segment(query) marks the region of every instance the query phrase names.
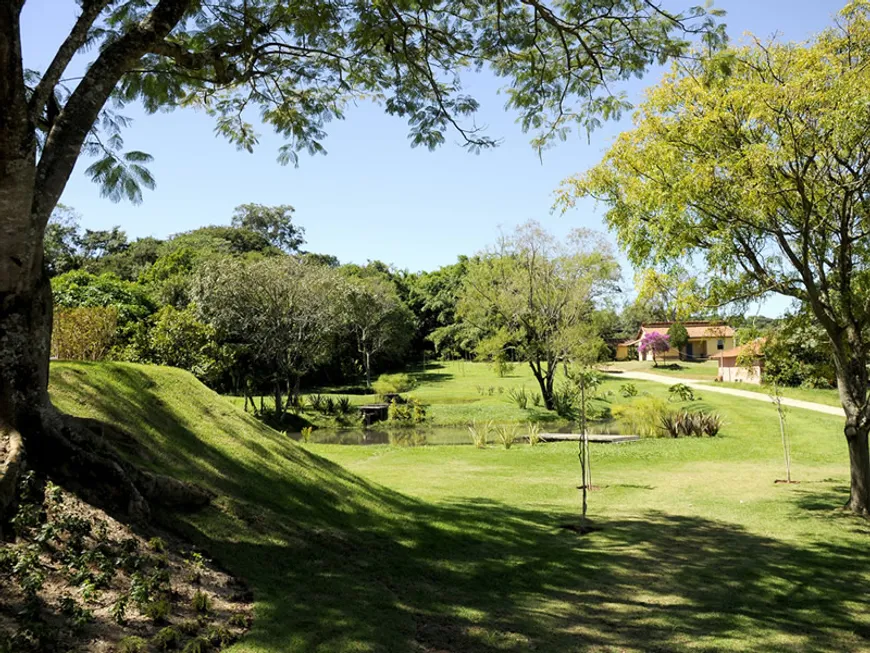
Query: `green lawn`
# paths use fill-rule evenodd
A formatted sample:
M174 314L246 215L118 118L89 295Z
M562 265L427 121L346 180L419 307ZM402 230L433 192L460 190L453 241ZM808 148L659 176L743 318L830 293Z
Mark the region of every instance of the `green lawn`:
M424 371L420 369L408 371L420 384L417 388L405 394L418 399L427 406L427 424L433 426L463 426L474 420L492 420L496 423L514 423L532 421L552 425L561 425L566 422L542 407L536 408L530 399L527 410L519 409L507 394L510 390L524 387L528 393L540 395L539 387L527 364L516 364L513 370L503 378L497 377L488 364L453 361L429 363ZM366 395L345 394L335 387L313 388L304 394L315 393L334 398L346 396L356 405L375 402L377 398L374 394ZM338 427L334 420L325 419L311 411L306 411L305 418L321 427ZM240 409L245 404L242 397L229 397ZM266 396L265 405L269 407L274 405L273 400ZM556 378L564 379L561 369Z
M718 375L718 361L689 362L681 361L661 362L657 366L651 361L642 361L633 360L606 363L602 365L602 369L612 369L639 372L645 372L677 377L685 379L711 381L715 381Z
M795 387L780 387L779 390L783 397L818 403L831 406L841 407L842 405L837 389L819 389ZM770 395L774 392L771 387L745 383L716 383L717 386L727 387Z
M131 433L123 451L157 469L208 485L221 494L212 507L194 516L167 515L225 566L248 579L255 591L256 617L252 633L232 650L237 653L378 651L402 653L536 651L870 651L870 553L868 524L836 509L847 497L848 463L838 418L795 409L790 412L796 485L774 485L784 474L773 406L705 392L703 406L721 412L727 421L719 438L679 440L651 439L624 445L593 445L591 516L600 530L583 538L558 526L576 519L578 504L576 447L570 443L482 450L457 446L411 448L389 447L297 446L247 416L181 371L130 365L53 364L51 395L62 409L122 425ZM475 387L474 375L458 372L427 391L447 399L454 383ZM665 396L667 385L636 382L640 391Z

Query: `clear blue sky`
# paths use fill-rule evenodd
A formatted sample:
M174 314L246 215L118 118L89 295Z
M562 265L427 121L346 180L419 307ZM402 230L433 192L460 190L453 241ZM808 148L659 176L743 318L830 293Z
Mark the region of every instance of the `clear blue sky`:
M146 193L143 205L113 204L100 197L99 190L82 174L88 163L80 163L61 200L81 213L83 226L93 229L121 225L132 238L147 235L161 237L209 224L228 224L233 207L242 203L289 204L295 206L297 222L305 227L309 250L337 255L343 263L378 259L412 271L430 269L453 262L459 254L472 254L493 241L500 225L507 228L534 218L559 235L579 226L602 229L601 209L586 203L565 216L550 214L553 191L564 177L587 169L598 161L616 133L630 126L630 115L595 132L588 142L584 133L545 152L542 163L511 115L503 110L504 97L497 95L498 81L486 74L466 78L466 89L483 104L477 123L489 125L488 133L505 139L500 147L475 156L454 145L455 136L436 152L409 148L405 122L385 115L377 106L361 105L348 110L346 120L330 125L326 157L301 155L299 168L282 167L275 161L280 139L262 129L260 146L254 154L240 152L213 133L213 124L207 116L187 109L147 117L131 106L125 113L136 120L126 135L127 148L145 150L156 158L151 168L158 182L155 191ZM727 11L728 34L739 40L745 32L767 37L777 32L789 40L802 40L828 25L846 0L718 0L714 5ZM76 16L75 0L29 0L24 7L23 23L26 66L43 69ZM661 69L625 87L634 99L660 77ZM764 307L778 313L781 302ZM699 0L686 0L686 4L701 4Z

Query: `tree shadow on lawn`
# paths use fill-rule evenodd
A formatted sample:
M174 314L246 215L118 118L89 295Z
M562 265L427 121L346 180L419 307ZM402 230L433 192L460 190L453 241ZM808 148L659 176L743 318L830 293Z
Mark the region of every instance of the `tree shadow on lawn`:
M649 511L640 518L597 521L602 530L582 538L553 527L567 516L517 508L482 500L434 506L399 498L394 517L350 533L291 538L292 544L217 542L215 554L243 568L258 589L259 612L247 643L255 650L298 651L338 651L347 650L452 652L619 650L628 651L720 650L726 647L744 651L795 650L834 651L853 650L870 645L870 628L866 621L870 553L825 541L798 546L751 534L732 524Z
M187 533L228 570L249 580L258 603L254 627L239 648L245 651L356 651L469 653L502 651L657 650L856 650L870 647L867 601L870 596L870 550L845 543L814 541L796 544L756 535L733 523L647 511L636 518L598 519L600 531L581 537L557 527L573 516L479 499L432 505L374 484L291 443L209 393L186 393L171 401L183 402L185 413L161 399L149 378L133 367L119 367L112 383L81 379L90 385L77 391L115 424L147 423L148 433L133 437L137 446L124 452L153 468L208 485L220 494L214 505L197 515L159 515L170 525ZM204 440L189 422L191 415L207 416L222 412L222 431ZM796 502L810 512L836 503L809 502L812 493ZM233 429L243 423L258 434L256 440L238 438ZM75 376L52 383L76 383Z

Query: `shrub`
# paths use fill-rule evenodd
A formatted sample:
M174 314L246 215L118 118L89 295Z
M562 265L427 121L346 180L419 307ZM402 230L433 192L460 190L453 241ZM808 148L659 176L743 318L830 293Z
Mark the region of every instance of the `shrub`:
M336 404L335 400L331 397L327 397L324 401L323 408L324 406L324 413L330 415L334 414L336 409Z
M308 405L315 411L321 411L323 407L324 403L324 398L319 394L308 395Z
M163 623L167 621L171 610L171 606L169 600L165 598L162 598L148 603L145 607L144 614L155 623Z
M475 420L468 428L473 443L479 450L487 447L489 435L493 429L493 423L491 420L484 423L479 423Z
M573 420L577 418L577 404L579 399L573 387L566 383L559 389L553 392L553 406L556 413L561 417L565 419Z
M515 404L521 409L526 409L529 401L529 396L524 386L517 388L512 388L508 390L507 395L508 399Z
M634 434L645 437L655 437L662 434L662 421L664 416L669 414L673 411L665 400L654 397L641 397L628 404L614 406L613 414L621 424L620 432L628 434Z
M530 446L536 446L540 441L540 425L530 422L528 424L528 438Z
M498 437L506 450L510 449L517 435L517 427L514 425L505 425L497 427L496 432Z
M177 631L171 627L167 626L157 632L152 639L152 643L157 650L162 651L167 651L175 649L179 643L179 636Z
M622 397L627 398L634 397L638 395L638 391L636 385L632 383L625 383L620 386L619 391Z
M417 384L415 379L406 373L399 373L397 374L382 374L373 384L373 388L378 395L398 394L409 391L415 388Z
M312 434L314 429L310 426L306 426L301 429L300 433L301 437L301 441L306 444L310 442Z
M127 637L120 640L118 644L118 653L144 653L147 649L147 644L145 640L139 637L133 636Z
M198 589L194 594L191 601L191 606L196 612L204 614L210 610L211 605L211 601L208 595Z
M346 415L352 412L352 406L349 397L340 397L337 401L337 408L340 413Z
M700 437L704 435L712 437L717 435L721 427L721 419L719 415L700 412L679 411L661 416L661 425L667 435L674 438L681 437Z
M81 307L58 310L55 314L53 325L51 349L53 356L62 359L95 361L104 359L113 345L118 325L118 310L114 307Z
M535 393L531 395L531 399L533 406L538 407L542 406L542 397L540 393Z
M207 638L200 636L188 642L184 648L182 653L207 653L211 648L211 644Z
M669 401L679 401L688 402L695 401L696 397L692 388L684 383L678 383L669 387Z

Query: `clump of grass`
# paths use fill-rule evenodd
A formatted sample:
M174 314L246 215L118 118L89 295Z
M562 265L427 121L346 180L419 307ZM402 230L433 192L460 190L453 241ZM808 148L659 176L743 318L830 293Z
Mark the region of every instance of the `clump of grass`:
M514 425L503 425L496 428L496 430L499 440L506 450L510 449L517 436L517 427Z
M540 426L535 423L529 422L527 426L528 432L528 438L530 446L535 446L540 443Z
M177 648L180 638L178 633L174 628L167 626L156 633L152 640L152 644L158 651L168 651Z
M306 426L301 429L300 434L301 438L300 438L302 442L306 444L310 442L312 434L314 429L310 426Z
M493 424L492 420L486 421L488 422L479 423L475 420L468 427L474 446L480 449L487 448L489 436L493 428Z
M211 601L208 595L198 589L192 597L191 604L192 608L198 613L203 614L207 613L211 607Z
M719 415L701 412L695 412L679 411L662 416L662 428L667 435L674 438L687 436L700 437L705 435L712 437L717 435L721 427L721 419Z
M134 636L130 636L122 639L118 642L118 648L117 646L118 653L144 653L147 649L147 642L140 637Z
M634 397L638 395L638 391L636 385L633 383L628 382L623 384L619 386L619 391L622 397L626 398L630 398Z
M524 386L517 388L512 388L508 390L507 395L508 399L515 404L521 409L525 410L527 408L529 400L529 395Z

